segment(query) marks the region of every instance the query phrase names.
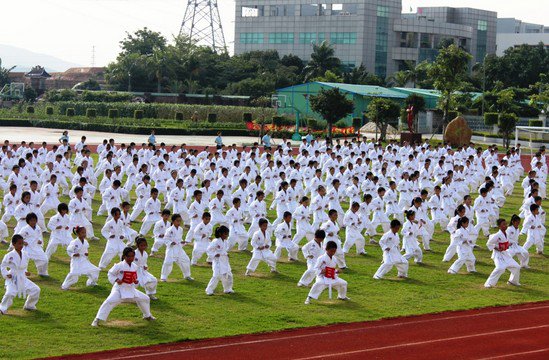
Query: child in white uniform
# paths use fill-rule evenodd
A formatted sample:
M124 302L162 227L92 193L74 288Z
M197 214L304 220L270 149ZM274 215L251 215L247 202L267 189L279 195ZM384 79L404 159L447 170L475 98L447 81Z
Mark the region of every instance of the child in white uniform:
M143 236L147 234L152 226L160 219L161 215L161 204L158 198L159 192L156 188L151 188L150 193L151 197L147 200L144 206L145 216L143 219L142 225L139 234L143 235Z
M202 216L202 222L196 226L192 239L194 244L193 247L191 262L191 265L197 265L198 261L207 251L210 244L210 240L212 233L211 213L205 211ZM207 262L211 263L212 259L208 256Z
M301 198L300 204L293 213L293 217L296 222L296 232L292 240L294 244L298 245L304 237L309 241L312 241L315 231L311 225L311 214L309 205L311 200L305 196Z
M209 245L207 249L208 256L212 259L212 269L213 273L211 278L205 291L207 295L213 295L219 281L222 281L223 289L225 294L230 294L234 293L232 286L233 286L233 275L229 261L228 252L231 246L228 242L229 230L226 226L219 226L215 232L215 238Z
M418 239L420 231L419 226L415 219L416 214L414 210L409 210L405 212L406 220L401 231L401 235L403 236L403 245L402 247L405 251L404 258L408 260L413 257L416 263L422 263L423 254L419 245Z
M455 241L457 244L457 250L458 258L451 266L448 270L448 274L457 274L463 265L465 264L469 273L473 273L476 272L475 267L475 262L476 260L473 251L474 244L471 239L470 234L468 230L469 223L469 219L464 216L458 220L457 225L457 229L454 235Z
M123 252L122 261L111 268L108 273L108 280L114 285L110 294L100 307L94 320L91 325L95 327L99 326L99 321L106 321L110 313L114 307L123 302L132 302L137 304L141 311L145 320L155 320L150 311L150 298L146 295L138 290L136 288L140 280L138 276L138 267L134 262L135 256L135 252L131 247L126 247Z
M148 245L146 239L142 237L140 237L135 240L137 248L135 254L135 263L138 268L137 272L139 281L139 286L143 287L144 290L151 300L157 300L156 294L157 286L157 280L148 270L148 255L146 251Z
M24 310L36 310L36 303L38 302L40 294L40 288L29 279L30 273L27 271L29 258L22 250L24 245L24 240L21 235L15 234L12 238L11 244L14 249L5 255L0 266L1 275L5 280L5 293L0 304L0 315L4 315L12 304L15 297L26 298Z
M45 252L49 260L56 251L58 246L60 245L66 248L72 240L71 236L70 223L70 218L68 214L68 204L62 203L57 206L58 214L52 217L48 223L48 227L51 232L50 239Z
M510 221L511 226L508 227L507 232L507 236L509 240L509 247L508 251L511 257L517 256L518 259L522 268L529 269L529 252L519 245L519 238L520 232L519 228L521 219L518 215L514 214Z
M331 209L328 213L329 220L323 223L320 228L326 232L326 241L334 241L337 246L337 250L334 256L338 266L342 269L346 269L347 268L345 259L345 255L342 248L341 241L338 234L340 230L337 220L338 218L338 214L337 210Z
M86 238L86 227L76 227L73 231L77 238L71 241L67 248L67 252L71 260L70 263L70 270L61 286L61 290L67 290L78 281L80 276L87 276L88 278L86 285L89 286L95 286L98 280L100 269L91 263L88 258L89 244Z
M407 278L408 274L408 262L400 253L399 247L400 243L398 232L401 228L401 224L399 220L393 219L390 224L390 230L383 235L379 242L379 245L383 252L383 260L381 265L373 276L374 279L378 280L382 278L395 266L397 267L399 278Z
M276 249L274 253L278 261L282 253L282 249L287 249L289 261L297 261L299 246L292 242L292 233L291 228L292 216L291 212L287 211L283 215L283 221L277 225L274 232L275 236Z
M167 248L164 261L161 272L161 281L166 282L169 275L173 268L173 264L176 263L180 268L185 279L190 281L195 280L191 277L190 264L190 260L184 250L184 246L188 244L183 239L182 217L178 214L173 214L171 220L172 224L166 231L164 238Z
M299 287L305 287L309 286L312 281L316 276L316 272L315 267L317 260L323 253L323 243L326 236L325 231L318 229L314 235L314 239L310 241L305 245L301 249L304 256L307 262L307 270L303 274L297 285Z
M126 246L124 241L126 234L125 224L120 220L121 212L119 208L115 207L110 210L110 213L112 219L106 222L101 231L102 236L106 239L106 244L105 249L101 257L98 267L102 270L106 268L109 265L113 258L121 256L123 251Z
M496 234L491 235L487 243L488 249L492 251L492 258L495 264L495 268L486 281L484 285L487 288L495 287L500 277L505 271L506 269L510 271L511 275L509 279L508 284L516 286L520 286L519 280L520 278L520 266L512 257L508 250L509 248L509 240L507 234L507 222L503 219L497 219L497 225L499 230Z
M346 227L345 238L345 242L343 246L343 251L345 254L349 252L352 246L356 246L356 250L357 254L362 255L366 255L365 246L365 239L361 232L365 229L363 218L362 219L360 212L360 204L357 202L353 202L350 209L345 213L344 220L343 222Z
M166 245L164 238L166 231L171 225L169 221L171 214L170 210L164 209L161 214L161 219L156 222L153 230L154 242L153 246L151 250L150 256L152 256L157 252L164 246Z
M37 224L38 219L36 215L32 212L26 215L26 223L28 224L21 229L20 234L24 239L24 245L23 252L25 252L29 260L34 260L39 276L48 276L48 265L49 261L47 256L43 249L44 244L43 242L42 231Z
M530 210L531 214L527 216L523 225L521 232L523 234L527 233L527 239L523 247L527 252L531 246L535 245L538 254L543 254L544 244L544 240L545 228L543 225L541 217L539 214L540 207L536 204L530 205Z
M258 223L260 229L254 233L251 242L253 248L252 257L247 266L245 275L250 276L254 272L261 261L264 261L270 268L273 273L277 272L276 269L276 257L270 249L271 245L271 241L270 234L267 229L269 224L267 219L261 218Z
M310 304L311 300L313 299L317 300L323 291L330 286L338 292L338 300L350 300L347 296L347 282L339 277L336 268L337 264L336 263L335 254L337 250L337 244L332 241L328 241L326 245L326 253L318 258L315 267L316 275L316 280L309 293L305 302L306 305Z

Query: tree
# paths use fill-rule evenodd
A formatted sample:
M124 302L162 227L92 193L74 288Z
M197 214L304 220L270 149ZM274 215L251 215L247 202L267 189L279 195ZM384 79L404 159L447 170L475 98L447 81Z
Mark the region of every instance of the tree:
M341 65L340 59L336 57L334 49L328 42L324 41L319 44L313 44L313 51L311 54L311 58L303 70L304 75L304 79L306 82L315 77L323 75L328 69L337 73Z
M444 116L443 124L445 125L450 121L449 116L449 111L451 106L452 96L455 92L460 90L463 86L468 72L468 66L469 62L472 58L472 56L454 44L442 49L441 49L437 57L428 70L428 74L434 81L433 86L442 93L439 102L439 107L443 110Z
M507 149L509 148L510 140L512 134L515 130L518 119L517 115L510 113L499 113L498 123L499 131L503 138L503 144Z
M26 102L33 103L36 101L37 97L38 96L36 91L32 87L28 86L26 86L24 92L24 99Z
M322 82L337 83L342 83L344 79L340 76L329 70L327 70L322 76L316 77L310 80L315 81Z
M87 90L96 91L101 90L100 84L94 79L90 79L82 83L76 85L75 88L79 90Z
M402 70L404 71L398 71L393 74L390 78L390 82L393 86L400 87L405 87L410 81L411 77L411 73L407 70Z
M316 95L310 96L310 101L311 109L322 116L326 121L328 125L328 138L332 140L332 128L333 124L351 114L354 110L354 106L353 101L348 99L345 93L340 92L339 88L330 88L332 89L322 90Z
M1 90L3 86L10 83L11 81L10 77L9 79L9 73L16 67L14 66L10 68L3 68L2 65L2 61L0 57L0 90Z
M362 64L358 67L353 67L350 71L343 73L343 82L349 84L367 85L386 86L385 81L376 75L371 74L367 71L365 66Z
M374 121L376 125L380 130L380 140L382 141L386 139L386 135L388 124L398 122L399 115L401 110L399 104L389 99L383 98L375 98L368 104L367 111L368 117Z
M166 47L167 41L165 37L161 33L152 31L146 27L136 31L134 34L126 33L126 38L119 42L122 50L122 51L119 57L131 54L135 54L146 55L153 54L156 49L163 49Z

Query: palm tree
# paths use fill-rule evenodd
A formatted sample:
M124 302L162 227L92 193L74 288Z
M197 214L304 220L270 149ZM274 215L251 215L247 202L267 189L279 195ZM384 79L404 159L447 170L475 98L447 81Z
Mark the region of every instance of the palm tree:
M405 87L408 83L410 80L410 71L408 70L401 70L403 71L398 71L393 74L390 79L390 83L394 86L399 87Z
M2 65L2 61L0 57L0 91L2 87L10 82L9 73L17 66L14 66L10 68L3 68Z
M324 75L329 70L336 73L341 65L340 59L336 57L334 49L328 42L324 41L319 44L313 44L313 51L311 55L311 58L303 70L305 82L306 82L315 77Z

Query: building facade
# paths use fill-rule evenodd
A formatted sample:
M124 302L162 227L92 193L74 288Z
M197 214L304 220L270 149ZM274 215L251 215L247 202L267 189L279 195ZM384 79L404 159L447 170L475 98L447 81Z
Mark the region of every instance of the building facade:
M235 55L256 50L277 50L281 56L291 54L298 56L305 61L309 60L313 44L327 40L335 49L336 55L345 65L352 67L364 64L368 71L384 78L403 68L406 61L418 62L435 59L441 45L450 41L461 46L472 54L476 63L482 61L487 53L496 53L495 39L497 14L493 12L467 8L431 7L418 8L418 13L402 15L402 0L236 0L235 43Z
M497 49L497 55L502 56L507 49L522 45L524 44L534 46L539 44L540 42L545 44L545 46L549 48L549 26L524 22L514 18L500 18L497 22L497 33L496 37Z

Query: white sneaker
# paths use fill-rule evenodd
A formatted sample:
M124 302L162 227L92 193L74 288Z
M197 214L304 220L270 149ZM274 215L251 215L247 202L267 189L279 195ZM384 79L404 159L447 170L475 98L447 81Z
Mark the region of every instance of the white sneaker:
M155 317L151 315L151 316L144 318L144 320L151 321L155 321L156 319Z
M352 300L348 297L338 297L338 300L347 301Z
M184 278L189 281L194 281L194 278L193 278L189 276Z
M99 327L99 319L95 318L91 324L92 327Z
M152 295L149 295L150 300L154 300L152 301L157 300L159 299L153 294L150 294Z
M248 270L246 270L245 275L246 276L251 276L251 272Z
M305 305L309 305L311 303L310 300L312 298L308 297L307 298L304 303Z
M300 282L298 282L297 287L306 287L306 285Z

